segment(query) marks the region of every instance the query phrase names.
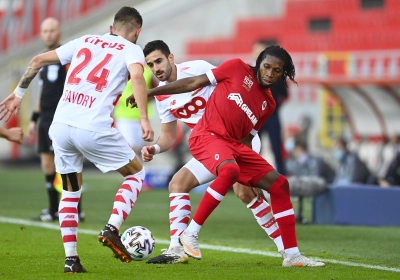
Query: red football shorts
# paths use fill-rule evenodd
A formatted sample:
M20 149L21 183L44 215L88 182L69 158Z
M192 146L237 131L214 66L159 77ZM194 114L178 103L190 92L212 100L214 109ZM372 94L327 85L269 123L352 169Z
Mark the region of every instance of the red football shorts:
M255 187L262 177L274 169L267 161L254 151L252 149L241 143L235 142L229 142L226 140L213 135L201 135L189 139L189 145L190 151L194 158L202 163L212 174L217 175L216 172L218 166L225 160L235 160L240 168L240 175L238 181L240 183L247 186Z

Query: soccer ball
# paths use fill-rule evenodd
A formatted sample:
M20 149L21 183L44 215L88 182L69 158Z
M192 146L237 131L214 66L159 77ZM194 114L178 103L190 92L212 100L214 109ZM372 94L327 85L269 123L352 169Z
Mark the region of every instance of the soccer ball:
M155 240L151 232L147 228L140 226L129 227L122 235L121 238L122 243L125 247L129 253L132 260L136 260L138 261L143 260L150 256L154 249L155 244Z

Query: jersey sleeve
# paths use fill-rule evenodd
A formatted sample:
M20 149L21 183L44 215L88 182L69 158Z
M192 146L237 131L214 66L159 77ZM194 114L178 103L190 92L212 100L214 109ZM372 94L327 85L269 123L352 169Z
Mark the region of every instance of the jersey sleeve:
M161 119L161 123L168 123L176 120L178 119L174 116L172 114L168 105L164 103L159 101L155 98L156 103L156 107L160 118Z
M145 64L145 58L143 52L143 51L138 45L134 45L132 44L128 49L127 53L126 51L125 59L126 67L129 68L129 65L137 63L141 64L143 67Z
M235 71L241 61L240 59L234 59L230 60L227 60L217 67L206 72L206 74L211 84L215 86L218 82L220 82L232 76L236 71Z
M81 38L70 41L56 49L56 52L60 60L60 63L63 65L70 63L76 50Z

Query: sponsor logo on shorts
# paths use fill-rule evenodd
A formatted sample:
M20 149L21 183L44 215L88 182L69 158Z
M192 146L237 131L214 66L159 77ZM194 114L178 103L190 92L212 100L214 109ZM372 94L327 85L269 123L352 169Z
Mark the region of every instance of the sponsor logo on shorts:
M239 107L240 108L243 110L253 124L254 127L257 124L258 120L254 115L252 111L248 106L247 104L243 103L243 100L240 94L238 93L231 93L228 95L228 99L233 100L234 100Z
M215 160L219 160L219 154L215 154Z

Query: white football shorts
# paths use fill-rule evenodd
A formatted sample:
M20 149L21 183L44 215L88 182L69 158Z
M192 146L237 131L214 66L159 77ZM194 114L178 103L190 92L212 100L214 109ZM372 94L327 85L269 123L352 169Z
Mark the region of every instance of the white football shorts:
M108 132L101 132L91 131L74 127L63 123L52 123L49 130L49 135L52 140L54 150L56 171L61 174L77 172L78 173L82 172L84 158L95 164L98 169L104 173L109 171L116 170L124 166L136 156L130 147L127 141L117 129L113 128Z
M126 139L133 150L136 151L140 152L142 148L146 145L145 141L142 138L142 130L140 122L140 120L139 120L117 119L119 120L115 120L115 125L118 130L125 138Z
M196 178L198 181L200 185L207 183L215 179L216 177L209 171L205 168L203 164L198 161L194 158L193 158L188 162L183 166L183 167L187 168ZM253 138L252 143L252 148L255 152L260 153L261 149L261 142L259 137L257 133Z

